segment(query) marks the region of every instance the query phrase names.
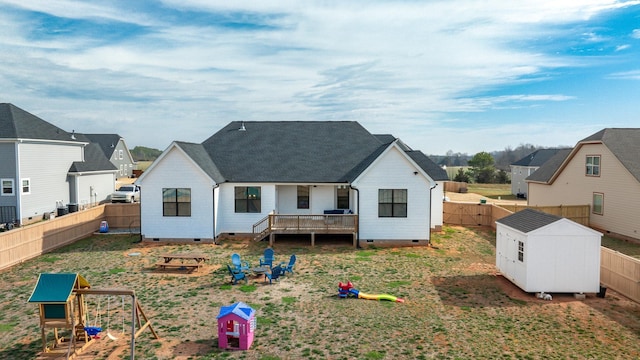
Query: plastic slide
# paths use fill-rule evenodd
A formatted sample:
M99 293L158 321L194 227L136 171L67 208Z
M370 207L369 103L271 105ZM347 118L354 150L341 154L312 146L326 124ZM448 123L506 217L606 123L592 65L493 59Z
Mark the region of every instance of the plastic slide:
M358 298L370 300L384 300L388 301L404 303L404 300L388 294L369 294L363 293L355 289L348 290Z

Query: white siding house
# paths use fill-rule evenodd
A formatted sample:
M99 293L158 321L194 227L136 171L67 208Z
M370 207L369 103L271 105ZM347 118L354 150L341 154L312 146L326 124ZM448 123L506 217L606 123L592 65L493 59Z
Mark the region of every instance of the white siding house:
M442 226L442 213L432 216L432 206L442 211L442 187L437 189L437 182L447 180L446 172L420 152L411 149L393 136L371 134L355 122L319 121L285 122L233 122L200 144L173 142L136 182L141 185L141 222L143 239L153 241L213 241L223 234L250 234L258 239L284 234L311 234L312 244L315 234L349 234L354 236L354 243L427 244L430 238L430 230ZM165 195L165 189L188 189L189 197L175 202ZM190 210L178 210L182 206Z
M600 257L601 233L567 219L529 209L526 209L496 221L496 266L504 276L526 292L563 293L596 293L600 291Z
M0 197L0 223L13 222L24 224L38 221L60 208L72 205L76 208L102 201L113 191L116 170L95 144L82 140L79 134L69 133L11 104L1 103L0 109L0 183L3 187Z

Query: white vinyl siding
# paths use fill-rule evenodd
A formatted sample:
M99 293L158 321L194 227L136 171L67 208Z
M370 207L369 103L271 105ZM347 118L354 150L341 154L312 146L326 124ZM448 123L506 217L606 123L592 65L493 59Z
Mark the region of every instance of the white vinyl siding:
M415 174L416 169L413 165L396 147L392 147L379 158L362 176L354 185L359 191L359 226L361 239L400 240L429 240L430 208L430 182L419 173ZM406 189L408 194L407 210L407 217L378 217L378 194L380 189ZM442 201L441 197L438 201Z
M181 239L187 239L192 240L197 238L203 241L214 239L213 229L214 225L213 213L213 189L215 184L179 149L172 148L164 156L163 161L158 162L151 172L145 176L141 191L142 233L146 239L160 238ZM167 217L163 216L163 202L162 191L167 188L191 188L191 216L179 216Z

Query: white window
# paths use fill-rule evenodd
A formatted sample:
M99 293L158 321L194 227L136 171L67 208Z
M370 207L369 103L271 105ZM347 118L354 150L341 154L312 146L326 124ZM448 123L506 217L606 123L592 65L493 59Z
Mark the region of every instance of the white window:
M590 155L586 156L586 175L589 176L600 176L600 160L601 160L599 155Z
M1 190L0 196L12 196L15 194L14 185L14 180L12 179L2 179L0 180L2 189Z
M120 164L119 167L119 175L122 176L123 174L123 164Z
M122 160L123 158L123 150L119 150L118 152L119 156L119 159Z
M22 193L25 194L30 194L30 180L29 178L25 178L21 180L21 185Z

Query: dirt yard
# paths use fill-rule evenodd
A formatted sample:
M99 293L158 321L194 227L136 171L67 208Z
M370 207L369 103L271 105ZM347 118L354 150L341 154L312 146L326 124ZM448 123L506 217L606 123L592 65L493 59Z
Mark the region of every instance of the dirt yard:
M161 338L155 341L146 330L138 338L134 353L138 359L360 359L429 359L433 358L538 359L593 358L629 359L640 358L640 306L610 290L601 299L590 293L584 301L576 300L572 294L553 294L552 301L545 301L522 291L495 272L495 234L487 228L446 227L432 237L433 247L352 249L349 239L321 238L313 249L306 238L277 239L275 247L277 261L286 261L293 252L299 257L293 273L270 286L262 277L251 277L247 284L231 285L226 267L233 252L255 265L267 243L225 239L218 245L167 245L138 243L135 236L111 235L95 236L0 273L0 359L34 359L42 347L36 306L27 302L39 274L45 272L75 272L85 277L94 288L126 288L135 290L143 309ZM129 356L128 332L130 307L119 297L88 296L90 324L100 316L100 326L118 336L118 341L111 341L104 334L80 359L123 359ZM221 306L243 301L256 310L258 324L254 343L247 352L217 349L216 318ZM154 265L163 253L204 252L210 259L202 270L193 273L157 270ZM371 294L389 294L405 299L404 303L338 297L338 283L349 279L359 291Z

